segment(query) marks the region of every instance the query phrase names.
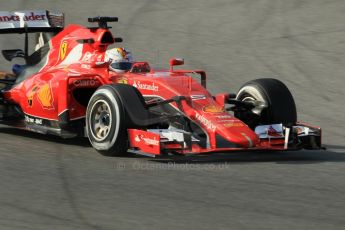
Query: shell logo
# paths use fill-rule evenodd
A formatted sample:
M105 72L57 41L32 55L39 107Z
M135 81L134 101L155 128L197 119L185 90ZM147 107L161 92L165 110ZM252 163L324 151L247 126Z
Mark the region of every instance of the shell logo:
M117 82L123 84L128 84L128 80L125 78L120 78L120 80L119 78Z
M61 61L65 59L67 51L68 46L68 42L67 41L63 41L65 42L62 42L60 46L60 50L59 57Z
M225 123L223 126L227 128L232 127L242 127L245 125L241 122L237 122L233 121L234 122Z
M38 99L44 109L48 109L49 110L54 109L53 102L54 102L51 89L48 83L44 85L39 89L39 90L37 94Z
M205 106L203 109L203 112L208 113L220 113L224 112L224 109L222 107L214 105L207 105L209 106Z

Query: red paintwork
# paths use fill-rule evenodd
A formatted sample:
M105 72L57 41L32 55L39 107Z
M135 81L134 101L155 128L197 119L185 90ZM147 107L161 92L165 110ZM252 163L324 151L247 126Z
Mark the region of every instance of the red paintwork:
M155 155L159 155L161 153L160 142L160 135L154 133L136 129L128 129L128 132L130 147L135 149L139 149L144 152L147 153Z
M171 103L175 108L180 110L188 117L200 125L207 132L209 139L209 147L205 149L193 144L192 152L196 153L236 150L243 148L274 148L266 143L260 144L259 138L246 124L224 111L225 94L218 95L215 100L212 96L202 85L206 86L206 73L201 70L190 70L156 71L149 68L147 64L142 62L136 65L147 67L142 73L135 73L131 72L120 75L108 71L108 63L104 63L104 55L107 47L114 42L102 42L102 38L107 34L113 36L108 29L99 29L93 30L77 25L70 25L57 35L50 42L51 47L47 62L39 72L31 76L21 83L10 90L4 93L4 99L20 105L24 113L35 117L57 121L60 114L65 111L69 110L69 119L74 120L85 116L86 107L79 104L73 97L72 92L77 88L96 88L102 84L123 83L132 85L138 88L144 96L156 96L167 99L180 94L191 98L187 101L182 101L181 106ZM220 135L227 140L242 147L221 149L216 149L216 134ZM131 140L132 147L138 147L149 152L158 154L156 147L144 147ZM194 73L201 75L201 84L188 75ZM79 39L93 39L95 43L78 43ZM129 130L130 136L137 135L137 131Z
M76 87L72 84L74 80L91 78L97 80L100 84L106 84L111 83L109 80L109 74L106 64L100 67L96 66L98 61L103 61L104 57L104 52L109 44L99 43L104 33L111 33L103 29L99 29L93 32L86 28L75 25L71 25L54 37L50 42L51 47L46 65L37 73L33 75L9 91L4 93L4 98L20 105L24 113L33 116L51 120L58 120L58 115L67 109L70 110L70 118L74 119L85 115L85 108L82 108L76 104L70 94L71 90ZM39 96L39 90L48 85L50 89L42 93L42 97L51 97L50 100L45 101L47 106L43 106ZM94 38L95 44L81 44L76 41L83 38ZM32 105L29 106L28 99L32 95ZM65 47L65 53L63 54L64 44L68 44ZM31 92L36 86L37 89ZM86 86L79 86L84 88Z

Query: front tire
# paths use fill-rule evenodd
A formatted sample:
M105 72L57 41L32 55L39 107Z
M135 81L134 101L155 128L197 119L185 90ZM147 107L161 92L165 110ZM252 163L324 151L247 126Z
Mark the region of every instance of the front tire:
M128 146L128 138L125 119L125 109L120 99L115 92L115 88L111 85L105 85L96 90L89 101L86 113L86 123L87 135L93 147L103 155L110 156L118 156L123 155L127 152Z
M242 120L243 120L252 127L262 124L274 124L281 123L286 126L291 126L295 124L297 120L297 115L295 103L292 95L286 85L280 81L276 79L268 78L263 78L250 81L243 85L237 94L236 99L242 101L251 101L263 103L266 108L257 110L260 113L253 114L252 118L248 117L241 117L242 114L236 114ZM255 107L253 110L255 112Z

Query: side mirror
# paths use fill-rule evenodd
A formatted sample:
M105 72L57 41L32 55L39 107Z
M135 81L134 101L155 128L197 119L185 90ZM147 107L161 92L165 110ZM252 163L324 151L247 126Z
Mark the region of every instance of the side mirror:
M184 63L184 59L178 58L173 58L172 60L171 58L169 62L170 66L170 71L173 72L173 66L183 65Z
M12 59L18 57L25 58L25 55L23 50L19 49L14 49L12 50L2 50L2 54L7 61L12 61Z

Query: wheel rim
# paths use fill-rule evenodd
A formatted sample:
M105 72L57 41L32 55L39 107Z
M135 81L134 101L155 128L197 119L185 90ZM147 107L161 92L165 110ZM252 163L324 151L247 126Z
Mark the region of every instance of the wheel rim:
M99 100L92 106L91 110L91 114L89 122L90 130L92 135L97 141L101 141L105 140L108 136L112 127L112 116L110 107L108 103L104 100Z
M245 86L238 93L236 98L241 101L254 103L255 107L250 110L253 116L248 116L248 114L243 115L242 120L243 121L248 125L253 128L262 123L266 123L267 119L267 115L268 103L265 99L264 97L258 90L251 86Z
M246 96L241 100L244 101L257 101L254 97L250 96Z

